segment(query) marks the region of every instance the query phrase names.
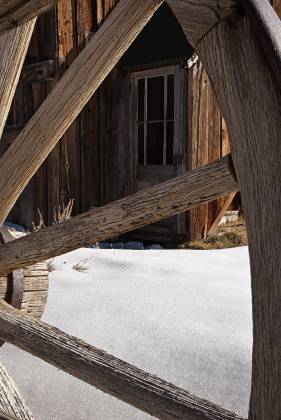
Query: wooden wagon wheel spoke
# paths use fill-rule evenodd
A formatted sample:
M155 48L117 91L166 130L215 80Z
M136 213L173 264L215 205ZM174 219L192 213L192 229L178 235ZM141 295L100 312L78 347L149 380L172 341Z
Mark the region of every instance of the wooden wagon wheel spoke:
M44 12L54 5L57 0L13 0L5 1L1 0L0 3L0 32L9 30L14 28L18 26L22 23L26 22Z
M36 20L36 17L30 21L14 29L8 31L0 35L0 51L1 63L0 86L0 138L1 138L3 131L11 105L18 82L23 64L34 28Z
M0 358L0 418L11 420L33 420L34 418L30 410L23 399L14 382L9 373Z
M278 53L280 29L268 0L251 0L245 9L254 23L252 28L248 19L239 14L238 2L230 0L167 0L187 36L196 48L213 84L228 127L234 160L242 195L248 230L252 276L254 332L253 373L250 420L280 419L281 407L280 389L281 377L280 302L281 298L280 272L281 236L280 210L281 206L280 186L281 126L281 101L279 83L280 58ZM0 169L0 223L4 220L12 206L26 184L96 89L149 20L162 1L158 0L121 0L110 17L97 33L2 159ZM238 418L232 414L214 410L207 414L203 411L211 406L201 401L190 407L190 396L181 390L169 393L161 380L157 379L157 383L163 385L160 392L148 375L55 329L20 315L18 311L0 304L0 335L5 339L133 405L161 418L178 418L203 419ZM105 216L103 208L100 213L88 213L62 225L17 242L18 248L11 257L8 253L13 250L13 244L3 245L0 250L1 268L3 272L40 259L43 255L56 255L60 251L72 249L85 243L78 238L82 232L94 239L92 230L85 226L96 215ZM73 248L61 248L61 238L56 242L56 234L64 236L68 226L78 228L78 235L71 233L71 238L76 238ZM252 31L256 24L263 33L258 42ZM54 250L44 249L50 231ZM40 257L35 250L33 238L37 238ZM132 384L127 369L135 374ZM273 60L266 60L266 47ZM27 251L20 248L20 244L27 245ZM176 199L170 190L171 201ZM156 208L150 213L159 215ZM113 232L112 225L107 232ZM124 210L131 211L130 205Z
M22 267L60 255L83 246L88 246L100 241L108 239L135 229L180 213L223 196L228 193L239 190L230 155L229 155L210 164L189 172L182 176L139 192L133 195L75 217L66 221L4 245L0 246L0 273L4 274L13 269Z
M257 420L272 419L279 419L281 411L280 384L281 380L280 302L281 298L280 267L281 244L280 240L281 234L280 212L281 204L280 186L281 128L281 99L278 79L273 76L274 70L259 45L248 19L242 17L234 26L223 22L203 40L197 49L215 89L222 110L227 123L233 156L241 191L243 204L247 223L252 281L254 336L252 389L249 419ZM258 0L262 7L264 23L271 35L271 21L276 22L275 13L267 0ZM281 31L280 25L275 30Z
M109 17L73 63L51 92L43 104L27 124L22 132L9 148L0 161L0 224L3 223L23 189L88 101L103 81L151 18L164 0L120 0Z
M201 420L243 420L239 416L205 400L193 396L186 391L145 372L86 343L42 322L36 321L23 315L18 311L6 305L0 304L0 337L26 351L91 385L158 418L164 419Z
M281 35L281 29L280 18L270 6L268 1L252 0L239 0L242 6L250 20L254 31L269 65L271 68L280 88L281 88L281 41L280 43Z

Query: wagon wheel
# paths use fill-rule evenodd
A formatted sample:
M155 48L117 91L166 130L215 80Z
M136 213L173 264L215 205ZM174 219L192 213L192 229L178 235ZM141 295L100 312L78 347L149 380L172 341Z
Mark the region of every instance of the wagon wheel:
M254 347L253 386L249 419L280 419L281 408L280 387L281 380L280 305L281 294L279 274L281 225L279 221L280 197L280 178L275 165L281 155L279 134L281 129L280 71L281 67L280 41L281 37L280 23L267 0L240 0L253 24L251 28L247 18L241 16L236 0L169 0L168 3L181 24L188 38L196 48L211 79L228 125L235 166L239 180L247 220L252 272L254 318ZM1 161L0 172L0 219L3 221L23 188L96 89L161 4L161 0L120 0L114 11L61 80ZM168 419L240 419L237 415L191 395L187 392L146 373L54 328L25 316L3 302L0 306L0 336L5 340L33 354L94 386L159 418ZM106 239L112 234L124 232L187 209L237 188L232 166L227 158L172 181L100 209L92 211L57 226L4 245L0 247L1 273L5 273L99 240ZM18 10L24 9L22 0L15 0L12 10L5 10L4 20L11 17ZM41 0L26 0L25 4L42 5L48 2ZM253 34L253 28L258 28L259 44ZM271 210L271 220L267 219L267 209Z
M21 310L23 314L27 314L36 319L40 319L44 312L47 300L49 284L49 278L47 262L38 263L24 269L17 269L0 278L0 298L4 300L15 308ZM0 228L0 243L4 244L9 242L15 240L15 236L5 225ZM21 234L20 236L25 236L25 234Z

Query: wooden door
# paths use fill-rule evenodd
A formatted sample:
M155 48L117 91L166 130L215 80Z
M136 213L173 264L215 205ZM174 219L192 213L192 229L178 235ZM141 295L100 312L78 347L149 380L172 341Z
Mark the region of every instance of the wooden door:
M178 65L152 69L133 73L133 133L135 146L136 178L135 188L137 191L159 183L181 174L186 170L186 157L185 153L186 135L185 119L186 89L186 70ZM152 239L174 240L186 236L186 228L185 215L180 215L166 220L156 225L149 226L146 230Z

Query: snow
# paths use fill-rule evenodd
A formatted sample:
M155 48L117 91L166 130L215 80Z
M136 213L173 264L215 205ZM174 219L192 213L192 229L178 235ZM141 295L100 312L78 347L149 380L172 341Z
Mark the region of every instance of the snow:
M150 250L145 251L82 249L57 258L52 263L53 271L50 276L50 292L44 320L128 362L170 381L196 395L214 402L245 417L248 409L251 377L252 328L249 262L248 248L237 248L229 250L209 251L175 250ZM38 420L71 420L75 419L120 420L147 419L151 417L63 373L41 361L9 345L5 345L1 350L0 354L13 374L26 400Z

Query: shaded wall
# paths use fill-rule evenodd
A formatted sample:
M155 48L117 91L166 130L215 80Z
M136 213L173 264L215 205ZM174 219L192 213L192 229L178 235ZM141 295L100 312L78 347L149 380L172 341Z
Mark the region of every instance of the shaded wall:
M74 215L126 195L134 191L135 175L134 147L130 133L130 122L128 118L130 107L130 75L133 70L172 63L180 63L183 67L193 52L176 20L165 3L158 11L124 56L57 145L32 180L16 204L10 216L15 221L29 227L38 220L38 208L47 225L53 223L54 211L57 207L68 203L70 198L74 198ZM7 149L24 125L38 108L53 87L101 25L117 2L106 0L59 0L56 9L39 18L32 39L25 66L36 63L41 66L48 61L52 62L53 70L45 80L27 80L18 87L15 98L0 147L1 155ZM188 70L188 87L186 94L188 105L187 113L188 131L186 135L186 169L193 169L221 156L228 151L228 140L210 83L200 64L196 63L194 67ZM188 213L188 238L193 239L206 234L222 203L220 200Z

